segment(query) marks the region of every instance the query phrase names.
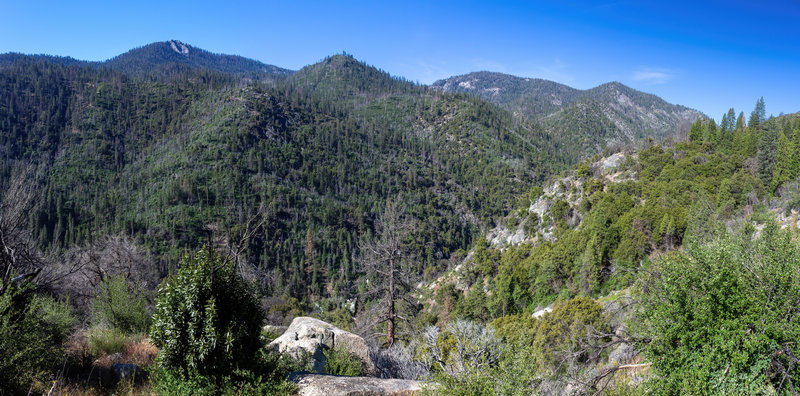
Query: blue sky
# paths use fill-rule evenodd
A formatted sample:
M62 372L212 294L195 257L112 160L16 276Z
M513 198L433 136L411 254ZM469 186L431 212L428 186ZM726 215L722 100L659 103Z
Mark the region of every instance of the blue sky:
M22 1L0 0L0 52L44 53L101 61L150 42L176 39L213 52L241 55L294 70L342 50L393 74L424 83L481 69L548 79L585 89L613 80L699 110L718 119L730 107L749 114L759 96L764 96L768 113L776 114L800 111L800 1L692 1L521 1L513 2L355 1L317 2L298 1L266 2L146 1L128 2L98 1Z

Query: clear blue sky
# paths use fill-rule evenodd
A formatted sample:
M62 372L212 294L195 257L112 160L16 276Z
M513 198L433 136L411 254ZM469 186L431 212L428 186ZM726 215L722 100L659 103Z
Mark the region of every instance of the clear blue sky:
M360 1L310 2L295 0L277 2L197 1L74 1L0 0L0 52L46 53L88 60L103 60L150 42L177 39L212 52L236 54L295 70L335 53L347 52L394 75L424 83L481 69L548 79L584 89L613 80L699 110L718 119L730 106L749 115L758 97L764 96L768 113L800 112L800 1L689 1L530 1L508 2Z

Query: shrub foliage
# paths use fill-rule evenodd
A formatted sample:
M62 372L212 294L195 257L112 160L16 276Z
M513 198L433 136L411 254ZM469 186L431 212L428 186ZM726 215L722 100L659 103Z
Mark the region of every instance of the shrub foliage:
M236 272L231 264L224 264L219 257L212 257L208 250L202 250L193 256L187 256L177 274L167 279L160 289L153 321L151 337L155 345L160 348L159 364L162 368L206 375L230 373L237 368L244 368L257 360L256 355L261 347L260 334L263 318L254 291Z
M642 349L657 374L653 384L660 394L755 394L787 391L800 385L799 355L800 326L796 322L800 292L800 248L787 231L780 230L776 224L767 224L758 237L752 228L741 231L738 236L725 235L708 244L673 253L654 265L653 276L641 285L641 308L637 319L642 327Z
M92 308L94 321L98 324L103 324L119 330L126 334L147 332L150 322L150 315L147 311L147 299L133 291L124 276L118 275L113 275L103 280L99 295L94 300Z
M49 374L50 366L60 359L62 342L73 325L74 319L67 304L54 301L52 298L34 295L32 285L11 283L6 287L0 283L0 357L0 394L12 394L30 392L32 381L43 381Z
M363 362L358 357L343 349L331 348L323 351L326 361L325 369L328 374L346 376L362 376L364 371Z

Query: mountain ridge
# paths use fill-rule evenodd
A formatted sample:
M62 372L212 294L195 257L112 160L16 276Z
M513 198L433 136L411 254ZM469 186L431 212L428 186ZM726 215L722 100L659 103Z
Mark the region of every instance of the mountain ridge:
M264 207L264 222L251 239L247 261L257 270L285 274L262 282L263 290L300 299L347 296L347 279L355 270L351 261L359 240L372 230L375 214L389 200L402 196L412 217L420 220L415 238L428 244L417 269L438 266L514 205L513 200L541 178L567 166L582 153L562 149L535 123L514 123L510 114L492 103L464 95L444 93L410 83L350 57L338 55L308 67L296 77L268 82L225 77L210 85L207 70L186 68L166 79L129 78L115 69L22 59L0 66L0 96L11 100L0 104L0 150L10 162L0 169L0 187L10 180L13 164L42 163L42 200L32 208L31 226L40 244L62 250L106 234L125 233L150 250L165 269L178 263L185 249L193 249L203 242L209 224L227 238L235 241L237 229ZM182 47L165 44L160 49L183 58ZM306 239L313 239L317 248L306 261ZM322 286L330 281L331 292Z
M340 284L352 270L350 255L357 250L357 239L371 231L375 214L390 199L402 194L414 218L425 219L416 238L430 242L419 268L438 267L515 206L515 200L542 179L597 151L603 129L564 128L569 134L547 129L554 124L519 118L499 105L465 93L452 93L409 82L348 55L333 55L300 70L266 79L248 79L255 61L240 63L241 57L222 58L178 41L166 41L134 49L110 60L107 66L65 58L0 54L0 94L12 100L0 104L0 149L10 160L25 163L45 156L49 169L44 202L34 210L32 226L43 245L62 247L88 240L90 233L128 232L170 265L179 261L181 251L202 241L209 223L224 230L244 221L260 205L270 208L269 218L255 240L250 260L261 270L285 272L290 280L264 284L264 288L300 298L304 281L317 285L306 297L327 295L321 286L322 278ZM312 270L298 269L307 238L315 239L320 250ZM537 79L541 90L556 89L560 103L580 103L574 89ZM638 96L612 83L597 90L597 97ZM614 119L598 119L597 106L588 102L583 120L613 125ZM0 186L12 175L9 166L0 175Z
M215 53L186 44L178 40L168 40L170 41L157 42L138 47L104 61L100 64L134 75L139 76L147 75L146 71L147 67L164 68L173 65L183 65L190 68L204 68L256 79L267 79L285 76L293 73L293 71L237 55L231 55Z
M11 52L0 54L0 65L7 64L27 59L32 60L59 63L70 66L82 66L98 68L105 68L125 74L130 77L145 78L162 78L172 76L188 70L194 70L205 69L211 71L228 74L241 78L271 81L290 75L293 71L237 55L231 55L211 52L182 42L178 40L167 40L148 44L134 48L123 53L102 61L89 61L77 59L69 56L58 56L43 54L26 54Z
M558 135L572 135L585 149L599 151L604 146L617 144L626 145L646 137L662 139L678 135L685 135L691 124L698 118L707 119L708 117L696 110L680 105L671 104L656 95L639 91L616 81L608 82L586 90L577 89L555 82L541 79L520 77L502 73L483 71L456 76L434 82L431 86L441 90L475 95L492 102L511 112L517 117L538 121L543 124L548 131Z

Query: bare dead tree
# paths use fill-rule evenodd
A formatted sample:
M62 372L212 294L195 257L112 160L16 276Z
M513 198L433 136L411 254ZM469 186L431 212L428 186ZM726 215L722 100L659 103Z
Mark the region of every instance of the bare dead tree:
M123 277L134 290L148 297L156 288L161 275L154 260L146 250L136 245L134 241L125 235L111 235L94 241L86 246L75 247L69 250L60 260L67 269L74 268L78 270L61 277L55 286L58 291L70 295L74 304L80 308L85 308L93 297L97 295L98 289L108 277L118 275ZM57 273L65 270L62 268L56 268Z
M209 234L209 248L212 254L215 246L221 247L223 258L221 263L214 271L223 266L231 264L237 269L241 271L240 267L247 264L246 259L243 255L251 239L261 230L268 217L265 208L261 205L254 214L248 217L240 232L236 233L231 229L227 230L226 234L223 239L217 225L211 224L207 225L206 229ZM214 238L213 233L218 232L219 238Z
M412 289L412 262L416 255L409 247L407 240L413 228L413 222L405 216L398 198L387 202L383 212L376 221L376 235L360 245L360 263L363 270L366 274L367 290L362 296L379 300L380 308L375 324L387 322L387 346L392 346L396 338L396 327L398 319L408 321L401 312L415 310L418 304L409 293Z
M497 363L502 353L502 344L500 339L495 336L493 328L489 326L484 326L474 322L463 320L457 320L446 325L445 329L455 340L455 351L447 352L440 341L440 330L434 326L430 326L424 330L422 338L423 348L427 353L423 354L423 359L428 367L435 365L445 373L456 378L461 378L471 374L484 372Z
M796 342L786 342L777 350L771 354L771 365L770 369L781 378L778 388L779 393L786 385L793 395L800 395L795 387L795 385L792 381L792 370L799 366L800 366L800 359L795 355L794 351L789 347Z
M33 237L28 227L28 215L34 200L34 172L31 166L20 169L11 180L0 200L0 274L2 282L0 286L0 294L12 282L17 282L35 277L45 268L46 264L44 256L37 248Z
M597 371L582 372L581 367L585 366L586 362L597 363L601 361L601 357L604 352L610 351L623 344L638 345L649 343L650 339L629 334L623 327L614 332L602 331L590 325L586 325L587 334L580 338L574 348L561 351L561 360L558 368L566 367L565 377L574 385L584 389L586 394L598 395L603 393L613 381L616 374L625 370L634 370L650 366L651 362L639 363L628 363L614 362L601 368Z

